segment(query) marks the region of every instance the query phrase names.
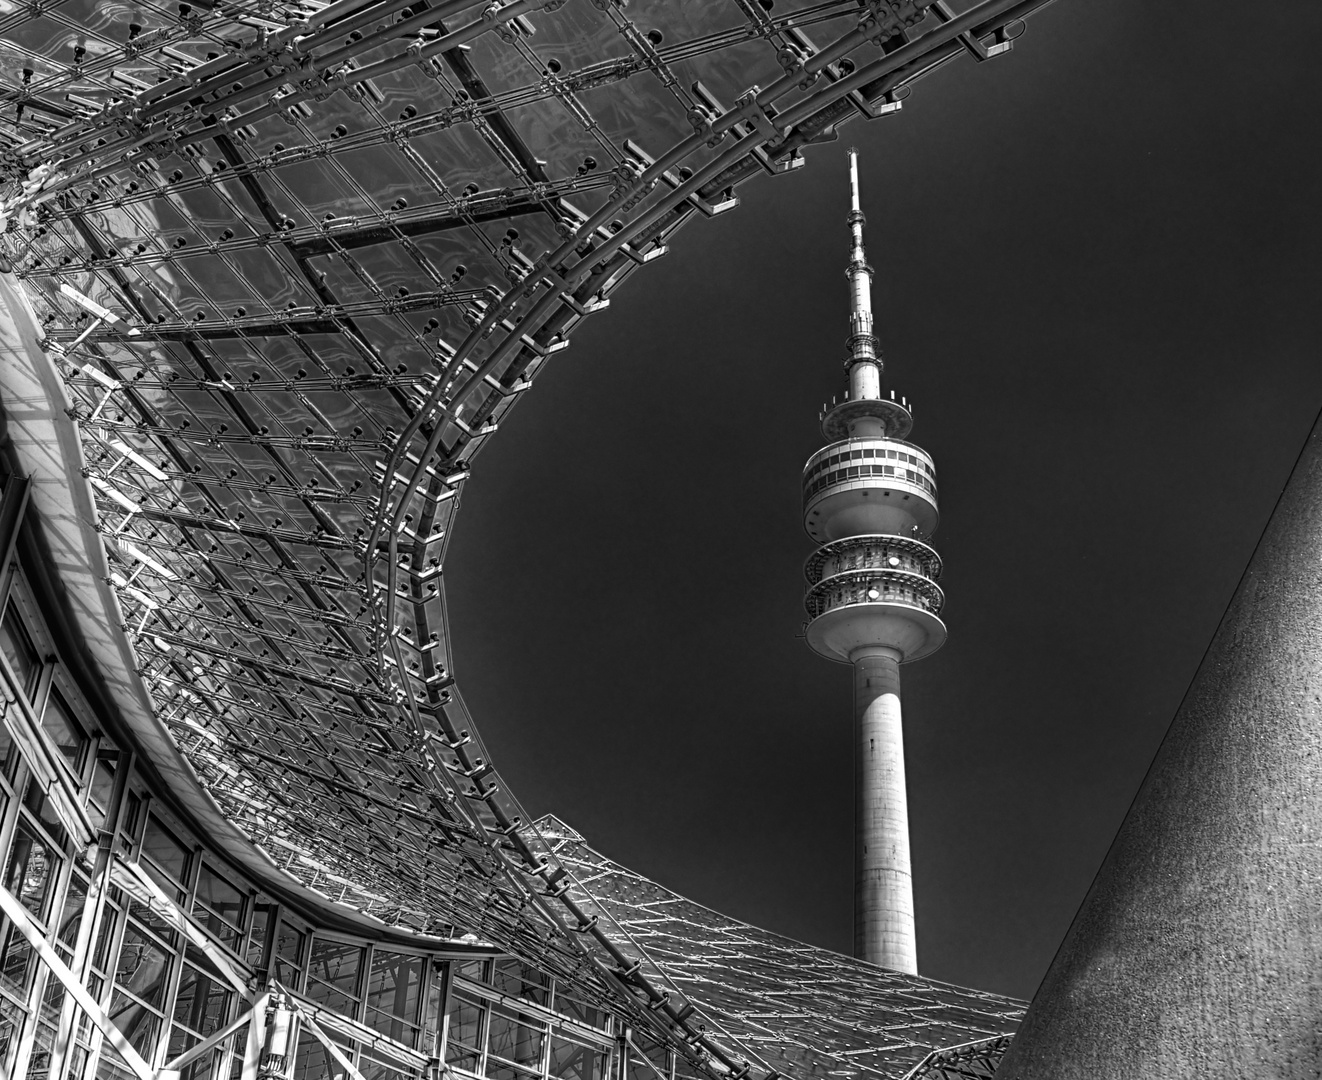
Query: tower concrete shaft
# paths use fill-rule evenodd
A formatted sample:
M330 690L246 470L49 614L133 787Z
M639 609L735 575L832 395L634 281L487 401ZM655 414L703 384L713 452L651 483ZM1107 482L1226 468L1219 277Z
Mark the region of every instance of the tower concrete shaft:
M944 643L947 631L939 616L945 598L937 583L942 561L925 539L937 529L938 517L935 465L923 449L904 440L913 423L906 401L883 394L881 361L873 331L870 269L865 256L856 150L851 150L850 260L848 270L851 310L847 360L850 389L846 398L822 415L823 434L832 441L808 459L803 480L805 530L820 546L805 566L808 645L824 657L852 665L854 676L855 814L855 956L903 972L916 973L916 945L901 710L899 665L931 654Z
M854 955L888 968L912 973L917 971L916 944L904 759L899 666L901 653L883 646L862 647L851 656L854 673L855 747L855 864Z

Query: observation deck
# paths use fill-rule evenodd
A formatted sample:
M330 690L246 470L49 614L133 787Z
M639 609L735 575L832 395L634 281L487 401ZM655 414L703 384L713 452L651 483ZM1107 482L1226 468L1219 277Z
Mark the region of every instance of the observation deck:
M830 659L848 663L853 652L863 646L883 644L899 651L906 663L931 654L943 645L948 632L939 616L945 597L937 583L942 561L929 545L907 537L890 535L853 536L824 545L804 565L809 587L804 602L810 621L805 635L811 648Z
M816 550L805 563L804 574L811 586L844 572L860 570L878 570L914 573L934 581L939 579L943 564L936 550L926 543L909 537L890 535L861 535L827 543Z
M819 543L862 534L931 535L939 524L935 467L930 454L914 444L891 438L852 438L827 445L807 459L803 476L804 522L809 536Z

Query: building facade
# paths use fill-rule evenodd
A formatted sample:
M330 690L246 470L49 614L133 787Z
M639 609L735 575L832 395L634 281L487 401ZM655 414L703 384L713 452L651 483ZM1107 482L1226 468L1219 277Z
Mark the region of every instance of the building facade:
M0 995L7 1077L383 1077L387 1075L650 1077L900 1076L950 1063L985 1072L1003 1049L1021 1005L808 948L711 913L600 857L556 821L533 822L499 774L455 683L441 569L469 465L580 323L658 256L682 225L732 209L739 183L792 171L846 119L893 116L913 81L961 58L1004 55L1042 0L987 0L961 13L927 0L625 5L621 0L308 0L138 5L53 0L0 13L0 365L4 719Z

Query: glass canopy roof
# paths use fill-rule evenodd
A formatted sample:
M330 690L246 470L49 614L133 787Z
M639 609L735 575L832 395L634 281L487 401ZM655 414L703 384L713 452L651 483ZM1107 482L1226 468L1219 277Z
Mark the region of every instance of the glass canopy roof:
M709 1069L738 1075L800 1051L764 1048L748 1015L721 1041L700 1030L700 1018L737 1013L695 959L659 961L579 903L576 877L586 869L547 843L500 780L452 681L441 566L469 463L573 330L689 220L733 208L740 182L798 167L804 145L834 138L841 122L896 111L913 81L960 57L985 60L1007 51L1041 0L992 0L957 9L940 0L634 0L188 0L0 0L0 163L5 259L26 286L47 356L64 380L123 624L155 716L211 801L263 857L301 884L374 921L441 938L470 932L610 1000ZM923 1017L895 1020L894 1047L965 1041L971 1024L942 1019L946 991L905 986ZM849 961L766 937L763 980L833 979ZM671 1003L666 980L693 984L693 1011ZM1009 1005L984 997L991 1033ZM844 1053L825 1032L819 1057Z
M978 1057L999 1058L1021 1018L1026 1004L989 993L955 987L918 976L888 970L756 928L703 907L598 854L575 831L549 815L536 823L574 877L576 899L653 960L672 1001L699 1002L712 1036L761 1070L793 1076L908 1077L923 1065L936 1077L944 1065L953 1075L980 1076ZM960 1053L943 1057L931 1051L957 1047Z

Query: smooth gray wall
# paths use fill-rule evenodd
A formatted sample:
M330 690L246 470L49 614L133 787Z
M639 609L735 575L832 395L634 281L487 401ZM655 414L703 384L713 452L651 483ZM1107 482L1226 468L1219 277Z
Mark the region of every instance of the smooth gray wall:
M1322 418L1316 423L1272 518L1149 772L997 1076L998 1080L1314 1077L1322 1075ZM1135 595L1134 619L1161 619Z

